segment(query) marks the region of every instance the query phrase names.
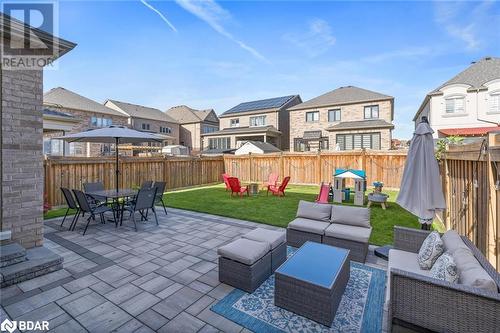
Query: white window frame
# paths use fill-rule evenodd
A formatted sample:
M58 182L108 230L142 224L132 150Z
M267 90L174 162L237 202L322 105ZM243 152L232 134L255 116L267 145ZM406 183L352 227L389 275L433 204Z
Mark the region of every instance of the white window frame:
M252 127L257 127L266 126L266 116L264 115L260 115L258 116L253 116L249 118L249 126ZM262 123L260 124L257 123L256 119L262 119Z
M239 118L232 118L234 119L230 119L230 127L239 127L240 125Z
M465 114L467 113L466 104L466 96L462 94L456 94L454 95L449 95L444 98L444 114L447 115L458 115ZM448 112L448 108L447 107L448 101L453 101L459 100L463 100L463 110L457 112L455 102L454 103L453 110L452 112Z

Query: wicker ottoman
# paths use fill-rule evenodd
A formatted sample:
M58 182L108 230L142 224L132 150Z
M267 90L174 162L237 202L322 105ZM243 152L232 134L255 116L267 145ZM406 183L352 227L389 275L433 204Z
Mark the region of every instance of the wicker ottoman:
M306 242L299 250L275 271L275 305L313 320L327 326L331 327L338 307L350 276L349 250L347 250L313 242Z
M257 228L246 234L242 236L243 238L261 242L264 242L269 244L271 248L271 267L273 272L285 261L287 256L286 235L284 231L277 231L261 228Z
M272 274L271 267L271 256L270 245L267 243L241 238L221 247L218 249L219 259L219 281L250 293L254 291Z

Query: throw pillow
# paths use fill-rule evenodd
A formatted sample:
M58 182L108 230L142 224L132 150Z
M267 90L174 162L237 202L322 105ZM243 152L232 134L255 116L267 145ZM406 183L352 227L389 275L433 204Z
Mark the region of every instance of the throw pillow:
M430 273L431 277L452 283L458 283L459 278L457 266L454 260L452 255L448 253L444 253L438 258L432 267Z
M444 246L438 232L432 231L426 238L423 242L419 251L417 259L421 269L427 270L431 269L434 263L437 259L444 251Z

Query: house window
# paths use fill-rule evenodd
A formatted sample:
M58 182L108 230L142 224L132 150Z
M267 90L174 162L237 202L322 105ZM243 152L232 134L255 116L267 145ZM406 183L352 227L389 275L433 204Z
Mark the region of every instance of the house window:
M306 122L318 122L319 120L319 111L314 111L310 112L306 112Z
M323 137L316 140L311 140L300 138L295 138L294 141L294 151L299 152L301 152L310 151L311 149L316 150L328 150L329 148L329 142L328 138L324 137Z
M500 113L500 92L496 92L491 94L489 99L490 101L489 112L494 113Z
M239 118L235 118L237 119L231 119L230 122L230 127L239 127Z
M142 123L142 130L150 130L150 124Z
M375 119L379 118L379 106L377 105L373 105L369 106L365 106L364 109L364 119Z
M361 148L379 150L380 148L380 132L370 133L348 134L336 134L336 142L340 150L344 150L363 149Z
M211 149L230 149L230 138L228 137L226 138L209 138L208 144L208 148Z
M93 116L92 115L90 123L91 127L102 127L111 126L112 124L112 120L109 118L105 118Z
M250 126L254 127L257 126L265 126L266 122L266 116L257 116L253 117L250 117Z
M172 129L169 127L160 127L160 133L163 133L168 134L172 133Z
M328 113L328 121L330 122L334 122L341 121L341 110L339 109L335 109L333 110L329 110Z
M218 129L218 128L213 126L203 125L202 128L202 132L203 134L216 132Z
M465 97L463 96L453 96L445 99L445 112L448 114L460 113L464 113L465 111Z

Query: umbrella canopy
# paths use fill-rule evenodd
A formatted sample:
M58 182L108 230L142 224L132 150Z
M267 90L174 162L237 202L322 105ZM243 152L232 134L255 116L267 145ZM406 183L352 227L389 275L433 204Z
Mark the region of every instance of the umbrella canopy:
M93 129L56 138L66 141L70 143L75 142L113 143L116 145L116 159L115 178L116 190L118 193L119 187L119 162L118 158L119 154L118 152L120 143L132 143L130 144L145 142L161 142L164 140L161 136L151 133L138 131L122 126L111 126L97 129Z
M434 154L434 144L432 135L433 131L427 122L423 122L418 124L409 148L402 179L399 194L396 201L399 205L419 218L420 223L431 224L437 210L445 209L445 202L442 190L438 163Z

